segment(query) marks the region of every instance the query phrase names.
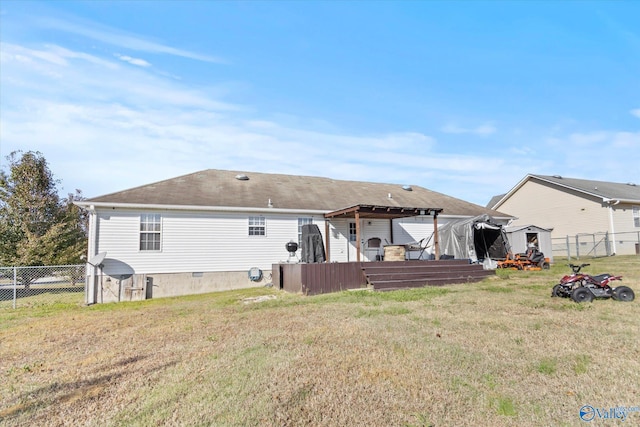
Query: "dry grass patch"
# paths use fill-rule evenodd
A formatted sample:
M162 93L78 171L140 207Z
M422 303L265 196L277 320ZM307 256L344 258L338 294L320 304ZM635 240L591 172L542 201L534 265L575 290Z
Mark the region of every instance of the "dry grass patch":
M578 411L585 403L600 407L640 406L640 307L638 301L627 303L604 300L582 305L550 297L551 287L568 268L555 265L550 272L504 272L481 283L383 293L359 291L306 298L265 289L256 289L188 297L86 307L70 306L51 309L0 310L0 422L9 425L56 425L145 426L151 425L294 426L365 426L483 425L504 426L581 425ZM640 293L640 268L634 256L590 261L603 267L587 270L596 273L607 271L625 275L625 284ZM244 300L267 295L276 298L248 304ZM628 416L631 424L640 420L640 413Z

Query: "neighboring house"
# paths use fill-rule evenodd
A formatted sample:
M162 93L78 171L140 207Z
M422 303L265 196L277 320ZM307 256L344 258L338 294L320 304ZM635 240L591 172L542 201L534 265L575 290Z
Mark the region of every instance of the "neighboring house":
M487 207L507 213L517 218L509 226L535 224L541 228L552 229L552 238L571 237L582 234L606 233L609 238L610 252L618 254L640 254L640 186L633 183L619 183L569 178L556 175L550 176L529 174L507 193L493 198Z
M75 203L90 212L88 260L87 302L91 303L190 294L263 285L269 282L272 265L283 262L296 262L300 255L288 253L286 246L289 241L300 242L303 224L317 224L326 244L327 262L374 261L381 258L385 245L419 242L427 248L422 255L432 255L434 222L445 223L449 220L487 214L506 224L511 216L417 186L336 180L329 178L216 170L206 170L199 172L82 201Z

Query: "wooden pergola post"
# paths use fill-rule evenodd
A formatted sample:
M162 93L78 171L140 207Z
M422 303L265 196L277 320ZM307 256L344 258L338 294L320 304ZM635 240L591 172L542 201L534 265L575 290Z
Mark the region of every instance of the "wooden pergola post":
M360 225L360 217L359 210L355 211L356 234L356 246L357 258L357 262L361 262L361 250L360 243L361 239L360 234L361 234Z
M433 215L434 235L434 241L435 259L438 260L440 259L440 250L439 246L438 229L437 221L438 211L433 211Z

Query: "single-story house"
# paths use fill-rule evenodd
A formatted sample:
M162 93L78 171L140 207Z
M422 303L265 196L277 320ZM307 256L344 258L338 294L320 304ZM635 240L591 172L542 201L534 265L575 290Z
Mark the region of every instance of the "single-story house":
M529 174L507 193L492 198L487 207L495 210L499 210L515 217L510 226L521 226L533 224L545 229L552 229L552 238L567 238L587 234L605 234L609 236L610 252L616 254L640 254L640 186L633 183L619 183L572 178L556 175L550 176Z
M77 202L75 203L89 212L89 245L88 252L87 303L140 299L200 293L269 284L273 263L299 262L301 249L290 253L290 242L300 243L304 224L316 224L326 245L326 262L363 262L379 260L384 256L385 246L413 244L421 249L406 257L431 256L437 249L434 229L450 220L487 214L506 225L511 216L415 185L408 185L336 180L330 178L210 169Z

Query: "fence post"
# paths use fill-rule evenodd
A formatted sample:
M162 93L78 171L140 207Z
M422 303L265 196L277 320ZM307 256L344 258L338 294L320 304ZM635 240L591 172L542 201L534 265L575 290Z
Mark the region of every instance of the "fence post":
M579 242L579 236L577 233L575 237L576 243L576 257L579 261L580 257Z
M566 242L567 253L567 257L568 261L571 261L571 256L570 245L569 236L567 235L565 240Z
M17 267L14 266L13 269L13 309L16 309L17 297Z

